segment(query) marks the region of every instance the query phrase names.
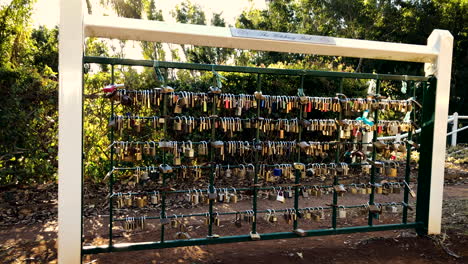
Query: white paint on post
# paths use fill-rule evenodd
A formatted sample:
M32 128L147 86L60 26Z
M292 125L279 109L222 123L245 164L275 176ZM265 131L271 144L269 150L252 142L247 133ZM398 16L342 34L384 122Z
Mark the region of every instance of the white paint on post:
M58 264L76 264L81 263L81 234L82 177L82 63L84 38L83 27L83 9L82 0L60 0L59 67L59 137L58 141L59 147L58 156L59 160L58 169Z
M432 173L431 177L430 192L428 234L439 234L441 231L441 225L443 194L445 158L446 148L448 110L450 89L452 58L453 42L453 37L448 30L434 30L428 38L428 47L437 50L439 54L434 65L425 64L426 75L435 74L437 81L435 106L434 130L431 169Z
M458 114L456 111L453 115L452 131L451 140L451 146L456 146L457 144L457 138L458 120Z

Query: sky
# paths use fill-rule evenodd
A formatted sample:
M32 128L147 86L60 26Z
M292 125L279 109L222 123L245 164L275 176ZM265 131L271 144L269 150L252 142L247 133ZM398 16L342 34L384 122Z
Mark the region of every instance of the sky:
M200 5L206 16L207 24L211 20L213 13L221 13L227 24L234 27L236 17L241 14L243 10L247 10L251 6L262 9L266 7L266 0L189 0L194 4ZM51 28L59 24L59 9L60 0L37 0L32 15L32 26L37 27L42 25ZM176 5L184 1L182 0L156 0L157 9L162 9L165 22L176 22L170 13L174 9ZM104 7L100 4L101 0L91 0L93 15L100 15L117 16L110 7ZM125 51L126 57L130 57L136 59L142 59L141 48L137 43L130 41L125 46ZM107 44L116 47L120 46L116 40L109 40ZM0 5L6 4L11 2L11 0L0 0ZM163 45L167 55L170 53L167 45ZM87 12L86 7L83 11ZM184 54L178 54L182 57ZM86 1L82 0L84 4Z
M239 15L244 9L248 9L251 1L256 8L264 8L266 5L264 0L191 0L192 3L200 5L205 12L208 22L211 18L212 14L222 12L222 15L228 24L234 25L235 21L235 17ZM33 11L33 22L35 26L44 25L48 27L52 27L58 25L59 15L59 0L38 0ZM165 21L175 21L170 14L170 12L176 5L182 2L183 0L156 0L157 8L163 10L163 14ZM113 15L113 12L99 4L100 0L91 0L93 9L93 15ZM12 0L0 0L0 3L7 3Z

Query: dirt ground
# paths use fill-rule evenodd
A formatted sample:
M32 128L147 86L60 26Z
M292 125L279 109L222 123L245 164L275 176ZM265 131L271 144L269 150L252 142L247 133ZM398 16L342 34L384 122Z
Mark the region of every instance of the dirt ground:
M262 241L156 250L101 254L85 256L82 263L468 263L468 181L466 175L452 174L447 178L444 195L443 234L438 236L419 237L412 231L391 231L294 239ZM31 191L21 189L2 191L3 195L15 197L15 204L6 204L4 199L0 201L0 263L56 263L56 200L47 193L54 192L54 186L42 186L39 194L35 194ZM85 208L87 217L84 221L84 244L107 244L107 228L108 216L96 208ZM147 229L142 231L126 232L117 224L114 230L116 242L159 240L159 230L151 227L156 224L149 221ZM235 228L231 217L221 217L221 225L214 228L214 232L219 235L248 234L247 223L241 228ZM260 233L290 231L291 227L278 214L279 222L272 224L259 217L258 224ZM356 210L347 210L347 219L338 219L338 226L365 225L367 220ZM203 217L190 219L189 225L191 237L205 237L207 228L203 223ZM330 216L327 212L325 219L318 222L302 219L299 224L302 229L323 228L330 228ZM250 207L251 200L246 199L236 204L216 204L217 210L222 211L245 210ZM320 198L301 199L301 207L330 203L330 195L325 195ZM368 196L347 195L340 199L340 204L354 204L364 203ZM379 220L375 220L377 224L401 222L401 213L394 214L386 213ZM401 194L384 195L377 196L377 202L401 201ZM272 208L275 201L260 200L259 209ZM40 204L32 207L28 201L38 195L42 195ZM172 238L177 230L167 229L168 240ZM182 214L191 209L179 208L173 213ZM289 199L282 207L291 208L293 199ZM201 206L191 210L201 212L207 210ZM409 220L414 219L414 212L410 212ZM124 210L122 214L132 213Z

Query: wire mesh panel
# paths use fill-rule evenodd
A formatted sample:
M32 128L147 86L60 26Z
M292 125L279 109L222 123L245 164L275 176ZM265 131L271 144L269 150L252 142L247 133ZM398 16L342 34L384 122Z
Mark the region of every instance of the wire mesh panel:
M242 67L85 57L85 63L112 64L112 84L103 90L111 105L111 114L109 118L110 166L108 175L109 237L107 246L85 246L84 254L106 252L300 237L421 227L425 223L409 220L408 210L413 208L410 196L415 196L411 186L417 177L411 177L411 152L419 146L412 134L418 123L423 122L417 94L418 89L426 91L432 82L425 77L348 73ZM114 84L114 64L153 67L160 84L157 88L145 89ZM187 89L187 85L169 87L165 73L169 69L184 69L213 72L213 86ZM222 85L222 72L238 72L251 74L255 86L251 93L240 93ZM329 78L331 89L325 89L326 94L307 94L313 90L306 86L308 79ZM274 90L263 83L272 76L277 79L283 78L297 88L292 91ZM368 91L344 91L344 81L369 80ZM149 235L141 235L138 241L113 236L116 230L129 234L150 229ZM396 95L390 88L391 82L404 84L409 93ZM379 140L380 136L396 136L396 140L390 142ZM418 191L427 191L428 185L424 185ZM395 215L401 215L401 221L395 221Z

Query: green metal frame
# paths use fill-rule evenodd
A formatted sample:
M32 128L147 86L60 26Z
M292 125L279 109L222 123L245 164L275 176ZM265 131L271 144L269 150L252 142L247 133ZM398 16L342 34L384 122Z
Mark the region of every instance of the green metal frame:
M339 93L343 92L343 82L344 78L361 79L375 79L377 83L377 93L380 93L380 80L394 80L407 81L413 97L417 94L415 82L421 82L423 90L423 102L421 142L421 153L418 180L418 190L416 222L408 224L408 194L410 190L406 186L403 195L403 215L401 224L373 225L373 215L369 213L367 226L361 226L337 228L337 216L338 194L333 191L333 204L323 209L332 210L332 229L305 230L305 237L403 229L416 229L420 235L427 231L431 166L425 166L424 162L430 161L432 153L433 123L436 78L432 77L380 74L356 73L303 70L278 69L230 66L169 62L98 57L84 57L83 63L111 64L111 84L115 83L114 70L114 65L140 66L166 68L173 68L206 71L237 72L257 74L257 91L261 91L261 74L267 74L300 76L300 88L303 88L305 76L326 77L339 80ZM113 240L113 222L123 220L113 218L114 177L112 172L109 179L109 244L104 246L86 246L82 248L82 254L92 254L108 252L116 252L189 246L253 241L250 235L244 235L226 236L215 238L212 226L214 214L213 209L213 200L209 202L209 221L207 238L202 238L183 240L165 240L164 225L161 225L161 240L154 242L115 244ZM255 168L254 183L252 187L236 189L238 190L253 190L252 209L257 220L257 213L265 213L257 210L257 199L258 191L271 188L258 186L259 159L258 150L255 155ZM303 237L295 232L261 233L261 240L281 239ZM299 186L302 172L295 170L295 184L294 209L299 211ZM174 192L185 192L184 190L178 191L162 191L161 210L161 217L148 217L147 219L173 218L166 215L166 194ZM209 155L212 162L209 183L209 191L214 193L214 174L217 168L214 162L214 154L209 147ZM408 183L410 182L410 151L411 147L408 143L404 180ZM110 170L127 169L136 169L134 168L114 168L114 148L111 148L110 163ZM167 95L163 97L163 115L167 116ZM376 166L372 165L371 172L371 184L375 183ZM372 184L372 192L369 197L369 205L374 203L375 188ZM338 143L335 162L339 162L341 147ZM256 221L252 221L251 233L257 233ZM257 126L255 144L260 142L260 132ZM210 136L213 141L216 137L216 131L213 125ZM163 138L167 137L167 123L163 125ZM162 190L166 185L166 175L162 174ZM376 148L373 146L372 161L376 161ZM294 231L298 228L298 221L294 220L292 227ZM260 116L261 107L258 101L257 108L257 116ZM114 140L114 129L111 129L110 137L112 143ZM302 128L299 129L298 139L300 142L302 135ZM339 184L338 176L334 176L334 185ZM378 111L374 111L374 120L378 121ZM297 161L301 162L301 152L298 150ZM166 163L166 152L163 151L163 163ZM216 115L216 104L214 102L212 112ZM114 113L114 102L111 106L112 116ZM202 216L207 214L193 214L190 216ZM374 132L373 142L377 137L377 132ZM413 135L410 131L408 139L412 139ZM416 117L414 113L411 121L415 121ZM340 127L338 131L337 141L340 141L339 134ZM345 208L355 208L360 206L348 206ZM236 212L228 212L220 214L233 214ZM341 111L337 118L342 119ZM303 118L301 110L299 120ZM214 100L218 100L216 95Z

